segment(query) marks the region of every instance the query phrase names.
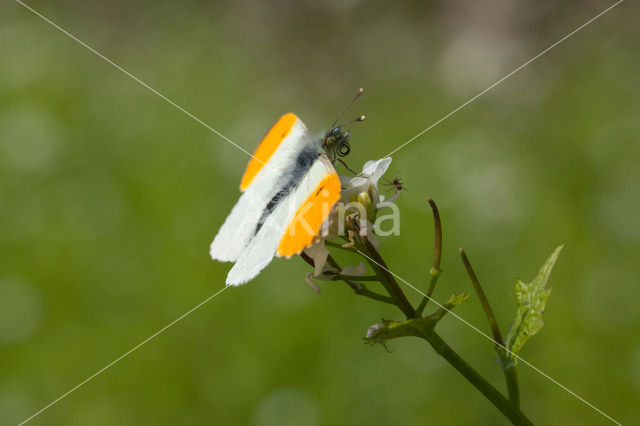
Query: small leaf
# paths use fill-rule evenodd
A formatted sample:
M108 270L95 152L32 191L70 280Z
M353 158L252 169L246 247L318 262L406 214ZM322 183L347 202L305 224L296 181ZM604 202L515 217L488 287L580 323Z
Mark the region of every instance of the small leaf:
M540 269L534 280L528 284L518 279L515 284L514 291L518 307L517 312L506 339L506 345L509 352L509 356L513 363L516 364L517 358L515 357L529 338L539 332L544 325L542 315L551 292L548 282L550 274L564 244L557 247Z
M364 339L367 344L382 344L388 352L390 352L386 345L386 341L391 339L408 336L415 336L422 337L432 332L440 320L451 310L466 300L469 296L463 293L459 295L453 294L448 301L432 315L421 318L415 318L404 321L392 321L383 319L381 324L373 324L368 330Z
M449 300L445 303L433 314L429 317L436 319L438 321L454 308L462 303L468 299L469 295L465 293L461 293L460 295L452 294Z
M444 304L443 308L449 311L451 310L465 301L469 298L469 295L465 293L458 294L460 295L452 294L452 295L448 301Z

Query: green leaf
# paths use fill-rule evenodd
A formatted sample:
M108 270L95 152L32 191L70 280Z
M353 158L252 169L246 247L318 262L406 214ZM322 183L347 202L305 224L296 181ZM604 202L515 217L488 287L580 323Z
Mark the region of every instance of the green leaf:
M551 292L551 288L548 284L549 277L552 270L564 245L564 244L557 247L540 269L534 280L528 284L518 279L516 282L514 290L518 307L515 318L508 333L506 341L506 346L509 351L509 356L514 365L517 361L516 356L528 339L540 331L544 325L542 316Z

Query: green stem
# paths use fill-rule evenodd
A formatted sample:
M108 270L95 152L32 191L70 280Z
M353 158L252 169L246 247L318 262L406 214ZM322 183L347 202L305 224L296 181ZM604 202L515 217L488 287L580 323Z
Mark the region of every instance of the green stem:
M339 271L340 271L343 269L331 255L328 255L327 260L327 261L331 266Z
M518 408L520 404L519 385L517 372L516 367L512 360L508 358L506 351L502 351L501 355L500 353L501 364L505 373L505 377L509 396L509 400Z
M339 274L339 273L334 276L334 280L345 280L343 281L350 280L354 281L373 282L378 282L380 278L376 275L367 276L347 275Z
M421 336L433 347L436 352L440 355L448 362L461 374L515 425L534 425L520 410L514 403L506 398L473 368L465 361L434 331L426 335Z
M487 298L471 265L463 248L459 249L462 261L466 269L473 286L478 296L488 321L493 334L495 343L498 345L504 346L502 336L495 316Z
M345 280L345 283L353 289L356 294L376 300L385 303L390 304L395 306L396 304L392 298L388 296L382 295L368 289L367 287L360 283L349 280Z
M396 305L395 301L390 297L383 295L377 293L368 289L365 285L358 282L344 277L348 276L341 276L340 279L344 281L356 294L376 300L385 303L389 304ZM335 259L329 254L327 261L331 266L338 270L342 270L342 269ZM313 262L309 257L312 266ZM377 275L375 280L378 280ZM355 277L358 279L362 277Z
M421 316L426 306L432 295L438 280L441 273L440 269L442 249L442 226L439 211L435 202L429 197L426 198L431 207L434 220L434 254L432 267L430 270L431 279L428 289L424 297L416 311L416 316Z
M383 285L400 310L403 312L408 319L415 317L415 312L413 308L393 276L389 271L389 269L384 261L378 252L368 240L365 240L365 247L369 255L364 257L378 276L380 281Z
M504 373L510 400L517 406L519 406L520 401L516 367L509 358L506 353L506 348L494 313L486 296L463 248L459 249L462 261L466 269L473 286L478 296L490 326L494 338L495 348L498 353L502 369Z

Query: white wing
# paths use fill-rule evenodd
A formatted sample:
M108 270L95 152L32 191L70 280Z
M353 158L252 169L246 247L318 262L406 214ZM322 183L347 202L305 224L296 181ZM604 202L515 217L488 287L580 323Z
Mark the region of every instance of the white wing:
M296 160L301 152L319 143L311 138L305 125L294 115L289 113L280 118L272 128L265 136L256 150L256 156L251 161L243 178L243 185L252 166L257 166L258 171L250 180L238 202L234 207L217 234L210 247L210 255L214 260L225 261L236 261L253 236L259 221L268 204L286 182L286 176L295 166ZM267 143L274 143L274 136L278 138L275 151L267 157L260 158L260 149ZM288 134L281 134L282 130L281 124L288 120L292 121L287 127Z
M330 174L337 175L329 159L324 155L318 155L308 170L301 178L295 189L275 207L273 211L267 218L257 234L251 240L227 276L226 284L236 286L250 281L268 265L274 257L287 228L294 218L299 208L316 189L321 182Z

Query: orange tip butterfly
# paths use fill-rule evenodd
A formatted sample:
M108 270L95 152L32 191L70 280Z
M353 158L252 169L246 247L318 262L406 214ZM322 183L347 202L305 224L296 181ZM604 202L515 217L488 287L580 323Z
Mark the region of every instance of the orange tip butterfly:
M362 116L348 123L336 126L337 120L350 104L361 95L362 88L357 93L338 115L331 128L323 137L313 138L303 123L293 112L283 115L270 129L262 139L248 164L240 184L241 196L215 237L209 249L212 259L225 262L235 262L226 279L226 285L238 286L251 280L263 270L275 256L290 258L311 245L321 236L323 226L340 197L341 184L333 163L349 153L349 131L343 131L342 127L353 122L365 120Z

